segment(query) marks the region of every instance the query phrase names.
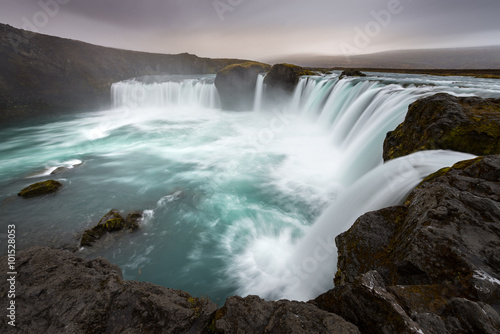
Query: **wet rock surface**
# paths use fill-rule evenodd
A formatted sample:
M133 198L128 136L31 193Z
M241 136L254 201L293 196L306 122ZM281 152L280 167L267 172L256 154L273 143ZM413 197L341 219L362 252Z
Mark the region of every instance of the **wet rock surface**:
M367 75L356 69L347 69L343 71L339 77L339 81L340 80L346 77L358 76L359 77L364 77Z
M285 300L277 301L266 301L256 296L249 296L245 298L239 297L232 297L228 298L224 306L218 310L213 319L210 326L210 330L215 333L298 333L359 333L357 327L341 318L337 315L319 309L315 306L311 304Z
M457 163L452 168L445 168L426 178L407 198L403 205L367 213L359 218L349 230L335 238L339 252L338 269L335 279L336 287L314 300L320 308L339 314L356 325L365 333L417 333L420 329L425 333L498 333L500 329L500 175L500 156L487 156Z
M404 122L399 125L395 130L388 133L385 140L383 158L389 160L418 151L437 149L445 149L481 155L500 154L500 99L483 99L479 97L457 97L447 94L441 93L416 101L410 105Z
M92 228L87 230L84 232L80 241L80 246L90 246L96 241L104 236L110 232L114 232L123 230L134 231L139 228L139 224L143 217L143 211L135 211L128 214L126 218L123 218L119 211L113 208L112 210L102 217L98 224Z
M255 62L245 62L247 63L229 65L218 72L215 80L215 84L219 93L222 109L226 110L237 111L252 110L253 106L257 79L259 74L267 72L269 70L270 66L266 64Z
M268 94L284 93L291 94L297 85L299 80L301 76L306 75L314 75L315 73L309 70L303 68L299 66L290 64L277 64L272 66L265 78L264 82L267 86Z
M5 320L0 323L0 332L5 333L189 333L201 333L212 315L217 309L215 304L207 300L193 297L185 292L161 287L148 283L122 280L120 268L101 258L90 261L79 258L71 252L46 248L35 247L18 253L16 267L18 274L16 278L16 327L9 326ZM6 300L6 284L1 284L0 289L1 300ZM7 272L6 261L2 261L1 266L3 272Z
M48 180L33 184L21 190L17 195L24 198L29 198L51 194L56 192L63 186L60 182L53 180Z
M82 259L68 251L36 247L18 253L16 267L18 274L16 278L16 327L10 327L4 320L0 324L0 332L6 333L222 333L360 333L355 326L336 315L319 309L312 304L286 301L271 302L263 300L255 296L228 298L224 306L218 310L216 305L207 299L193 297L185 292L157 286L149 283L123 280L120 268L101 258L90 261ZM5 283L0 288L0 296L4 299L8 292ZM7 272L7 262L4 257L0 266L2 271Z

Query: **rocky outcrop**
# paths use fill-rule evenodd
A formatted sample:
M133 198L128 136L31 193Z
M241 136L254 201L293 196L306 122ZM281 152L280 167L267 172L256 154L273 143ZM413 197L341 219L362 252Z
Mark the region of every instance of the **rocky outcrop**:
M299 66L288 64L276 64L271 67L265 78L264 82L267 86L266 85L268 95L284 93L291 94L295 88L301 76L308 75L314 75L315 73L309 70L303 68Z
M0 323L0 332L5 333L152 333L200 333L208 324L212 315L217 309L216 305L208 300L193 297L186 292L160 287L149 283L123 280L120 268L101 258L90 261L79 258L70 252L36 247L18 253L16 262L15 327L8 325L4 318ZM3 301L7 300L8 284L0 284L0 295ZM7 269L7 260L3 257L0 267L3 273L11 271Z
M114 82L147 75L178 74L194 74L215 73L227 65L244 62L244 60L230 59L217 59L201 58L191 54L165 55L115 49L97 46L77 41L33 33L0 24L0 120L4 121L58 112L87 111L109 108L111 104L110 97L110 86Z
M102 217L98 224L91 229L89 229L84 232L80 241L80 246L91 246L94 242L110 232L120 231L125 229L131 231L136 231L139 227L139 223L143 217L143 211L136 211L129 213L125 219L121 215L116 209L112 209L112 210Z
M62 186L62 183L54 180L48 180L33 184L21 190L17 195L24 198L28 198L35 197L45 195L57 192Z
M215 81L215 85L218 91L220 97L222 109L234 111L252 110L253 106L257 79L259 74L267 72L269 70L270 66L266 64L255 62L245 62L247 63L229 65L218 72Z
M407 198L403 205L368 213L360 217L350 229L336 238L339 255L334 289L318 297L315 302L320 308L336 313L357 325L364 333L498 333L500 329L500 256L498 251L500 244L500 156L488 156L457 163L452 168L445 168L426 178Z
M214 333L283 333L281 334L332 333L344 334L351 333L359 333L357 327L334 314L319 309L314 305L305 303L283 300L275 302L271 301L265 301L256 296L249 296L245 298L237 297L229 297L223 307L217 311L209 327L210 331Z
M82 259L67 251L36 247L18 253L16 264L15 328L8 325L6 321L0 322L0 332L5 333L170 333L343 333L360 333L355 326L336 315L319 309L312 304L286 301L271 302L263 300L255 296L228 298L224 306L218 310L215 304L208 300L194 297L185 292L157 286L149 283L123 280L120 268L101 258L90 261ZM6 297L8 293L8 285L3 283L0 287L0 296ZM3 257L0 268L4 273L9 272L7 268L7 259Z
M340 80L346 77L358 76L359 77L364 77L367 75L356 69L347 69L343 71L339 77L339 81Z
M496 154L500 153L500 99L484 99L477 97L457 97L444 93L440 93L417 101L411 104L405 119L394 131L388 133L384 143L384 160L388 160L409 154L420 150L446 149L481 155Z

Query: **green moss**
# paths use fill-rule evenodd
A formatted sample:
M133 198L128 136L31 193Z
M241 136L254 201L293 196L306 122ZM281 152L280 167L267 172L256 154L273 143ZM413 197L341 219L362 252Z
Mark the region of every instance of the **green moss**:
M114 218L109 220L104 223L104 227L108 232L117 231L123 229L125 223L123 218L119 217L121 218Z
M434 180L444 175L445 175L452 170L457 170L455 169L463 170L480 161L485 157L479 157L472 159L468 160L460 161L456 163L451 167L445 167L429 175L421 181L417 188L421 186L423 184ZM407 205L407 203L404 204Z
M485 158L483 157L479 157L472 159L468 160L460 161L454 164L452 168L454 169L458 169L463 170L479 162Z
M202 307L200 299L190 296L187 299L188 303L192 305L191 306L190 309L195 312L194 313L195 317L199 317L200 315L201 309Z
M31 185L21 190L17 195L24 198L28 198L33 197L54 193L62 187L62 185L60 182L53 180L46 180L48 181L39 182Z
M304 68L297 65L296 65L285 63L281 64L279 64L294 71L297 75L301 76L310 75L316 75L316 73L307 69Z
M236 69L240 68L241 69L246 69L257 68L264 72L268 71L271 67L270 65L264 63L256 62L249 61L249 62L240 63L228 65L219 71L218 74L225 75L230 73Z
M420 184L419 185L419 186L424 183L431 181L448 173L451 169L451 167L444 167L433 173L424 178Z
M103 216L97 225L92 228L85 231L82 236L80 243L81 246L89 246L104 235L109 232L113 232L122 230L126 228L133 231L138 228L137 222L132 219L128 222L122 217L118 211L113 209ZM136 212L133 213L128 216L137 218L137 216L143 217L142 215Z
M438 95L417 101L410 105L407 116L404 121L393 131L388 134L384 147L384 159L387 160L410 154L418 151L436 149L447 149L479 155L500 154L500 100L472 98L460 98L438 94Z
M218 333L216 326L216 322L222 318L227 312L227 309L224 305L223 307L217 310L214 315L212 319L206 329L208 330L208 333Z

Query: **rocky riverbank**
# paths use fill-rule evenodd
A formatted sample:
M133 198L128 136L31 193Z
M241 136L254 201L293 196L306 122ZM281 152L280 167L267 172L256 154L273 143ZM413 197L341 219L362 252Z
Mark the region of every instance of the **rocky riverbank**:
M461 162L432 174L413 190L401 205L367 213L360 217L350 229L336 238L338 253L338 270L334 277L336 287L307 303L288 301L265 301L255 296L229 297L221 308L206 299L194 297L184 292L135 281L124 281L118 267L101 258L90 261L82 259L72 252L38 247L17 252L15 264L15 328L4 321L0 323L1 333L33 332L60 333L363 333L499 333L500 326L500 157L495 145L486 156ZM464 103L461 99L439 94L414 103L410 108L421 112L409 112L405 122L397 128L438 134L442 137L469 122L487 122L490 136L498 143L499 117L498 101L468 98ZM436 147L412 146L414 140L405 140L404 135L414 136L409 132L396 130L387 135L384 155L397 146L401 155ZM436 132L429 131L450 119L455 114L460 122ZM474 145L483 138L479 126L472 124L478 134L464 137ZM1 284L0 291L1 300L11 300L8 284ZM7 258L0 261L0 271L9 272ZM440 144L441 149L457 148L445 141ZM474 113L469 121L459 116L470 111ZM446 110L445 117L441 117L441 110Z

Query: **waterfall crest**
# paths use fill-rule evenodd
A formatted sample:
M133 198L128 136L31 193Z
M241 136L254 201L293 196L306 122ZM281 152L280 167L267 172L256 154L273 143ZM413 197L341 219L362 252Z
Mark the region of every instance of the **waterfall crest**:
M171 80L167 77L160 82L147 83L135 80L131 80L114 83L111 88L111 92L112 102L115 108L124 107L134 108L143 107L163 108L174 107L199 107L213 109L218 109L220 105L219 97L212 78L199 78L179 80Z

